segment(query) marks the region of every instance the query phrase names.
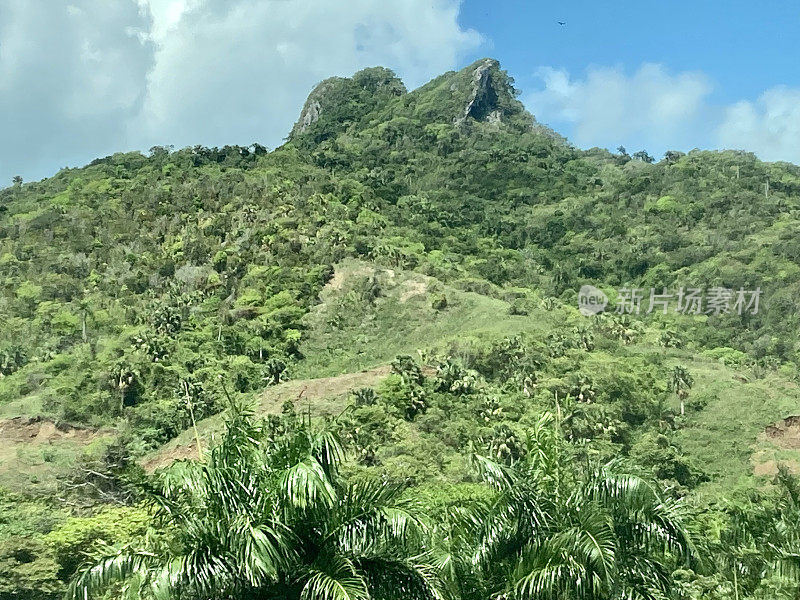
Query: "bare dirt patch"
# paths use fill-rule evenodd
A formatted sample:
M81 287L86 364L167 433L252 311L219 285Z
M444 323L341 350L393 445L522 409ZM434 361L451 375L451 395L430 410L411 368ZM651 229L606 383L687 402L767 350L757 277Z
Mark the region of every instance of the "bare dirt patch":
M331 289L338 290L342 288L344 284L345 280L345 275L344 271L336 270L333 275L326 285Z
M343 410L346 406L347 397L352 391L361 387L370 387L376 385L378 381L390 373L390 366L383 366L372 369L353 373L348 373L333 377L291 381L266 389L259 397L259 410L266 414L275 414L279 413L285 400L292 400L297 411L311 409L312 416L332 416Z
M292 401L297 412L310 411L313 417L335 416L342 412L347 406L349 395L353 390L363 387L373 387L390 372L390 366L382 366L373 369L331 377L291 381L267 388L257 398L258 413L267 415L280 413L284 402L288 400ZM193 431L187 430L142 461L142 466L149 471L164 467L177 460L197 457L197 447ZM207 449L213 436L222 430L222 419L219 414L198 423L202 448Z
M783 449L796 450L800 449L800 416L790 416L780 421L766 427L764 431L765 438L773 444Z
M49 490L55 486L57 475L70 468L76 459L94 442L110 435L109 431L102 431L89 428L77 427L40 417L16 417L9 419L0 419L0 486L13 490L29 492Z
M409 280L403 283L404 289L400 296L400 302L404 303L414 296L423 295L426 293L428 288L427 283L419 281Z
M325 287L331 290L341 290L345 285L349 279L374 273L376 269L370 265L364 264L360 264L355 267L345 267L337 268Z
M800 473L800 462L791 460L776 460L773 458L768 458L769 455L765 453L758 453L752 458L753 468L753 474L758 477L772 477L777 474L779 465L785 466L790 472L796 475Z
M70 440L80 443L89 443L98 437L98 432L88 428L77 427L62 423L56 424L51 420L40 417L16 417L11 419L0 420L0 446L19 444L48 444L63 440Z
M779 464L787 467L789 471L796 474L800 473L800 416L790 416L765 427L763 431L758 437L756 448L751 458L753 474L757 476L770 477L777 474Z

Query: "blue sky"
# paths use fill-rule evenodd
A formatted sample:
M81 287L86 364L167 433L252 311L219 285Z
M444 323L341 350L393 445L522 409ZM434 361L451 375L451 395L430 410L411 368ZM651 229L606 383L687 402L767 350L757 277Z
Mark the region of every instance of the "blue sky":
M467 0L462 5L459 20L465 27L474 28L485 36L487 44L472 56L487 52L499 58L525 90L537 84L532 72L537 66L546 65L580 74L590 65L619 66L631 72L644 63L660 63L675 71L703 71L718 84L714 100L724 103L757 97L767 88L780 84L800 87L800 5L795 1L703 1L671 0L667 2L609 1L530 2L507 0L495 3ZM558 26L556 21L565 21L567 26Z
M318 81L333 75L346 76L366 66L384 65L394 69L411 89L447 70L458 69L485 55L497 58L516 80L521 99L535 116L581 147L644 149L659 157L666 149L731 148L752 150L766 160L800 161L800 7L789 1L545 2L454 0L61 0L0 0L0 186L19 173L26 181L51 175L64 166L78 166L116 151L147 150L154 145L281 144L309 91Z
M755 150L766 159L800 160L799 144L793 141L800 118L796 90L800 89L800 3L788 1L700 1L672 0L668 2L616 1L527 2L511 0L491 4L474 0L464 1L458 18L464 27L477 29L485 39L481 47L470 52L470 58L485 54L495 56L514 77L530 111L580 145L644 147L659 155L673 144L677 149L733 147ZM541 71L548 68L567 74L579 92L589 95L611 79L629 96L625 111L635 122L629 130L611 117L606 129L598 123L587 124L585 136L575 131L583 116L566 117L535 100L548 100L535 92L547 89ZM691 103L678 119L641 118L640 112L658 102L661 88ZM757 126L778 130L769 136L750 134ZM771 90L772 103L766 106L762 95ZM586 85L589 72L595 75L595 85ZM607 116L598 108L595 121ZM580 103L572 108L580 112L584 107ZM742 123L748 118L755 120L752 124Z

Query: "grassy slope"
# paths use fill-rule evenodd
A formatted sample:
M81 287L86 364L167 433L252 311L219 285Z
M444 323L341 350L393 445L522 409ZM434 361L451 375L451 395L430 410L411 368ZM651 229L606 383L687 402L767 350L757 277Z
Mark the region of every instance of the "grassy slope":
M278 414L285 399L295 401L298 410L311 410L314 415L336 415L344 409L350 392L360 387L375 387L389 371L387 365L399 354L416 355L418 349L445 351L467 335L474 338L495 339L523 331L542 331L546 329L540 319L530 316L509 316L506 302L471 292L462 292L446 286L434 279L417 274L379 268L359 261L347 260L338 266L334 278L321 293L321 302L307 318L309 330L301 351L307 357L295 371L293 380L265 390L258 395L257 408L264 414ZM369 315L358 314L348 324L330 324L334 314L355 308L347 304L354 283L377 273L382 291ZM145 465L151 469L177 458L186 458L197 454L193 431L186 431L145 459ZM204 443L221 427L221 415L198 422L198 430ZM449 306L440 312L431 307L432 294L445 293ZM415 434L410 429L401 435L409 439Z
M800 456L797 452L778 453L774 447L760 439L765 426L791 415L800 414L800 386L778 373L772 373L759 380L748 373L735 372L715 361L687 357L681 361L689 368L695 379L692 395L701 396L708 402L703 409L693 414L677 437L684 451L698 461L712 476L712 480L700 488L701 493L717 493L737 489L751 484L752 465L765 465L757 471L768 476L776 472L774 464L770 467L767 462L775 457L796 464Z
M550 312L534 306L526 316L509 315L509 302L472 292L459 291L425 275L388 269L352 260L343 262L321 296L321 302L307 318L308 331L302 350L307 359L297 367L292 381L267 389L256 397L259 413L278 414L285 399L294 401L298 409L309 410L316 416L337 414L345 408L350 391L363 386L375 387L388 372L388 363L398 354L416 355L418 349L445 354L457 354L459 344L468 338L492 340L524 331L542 339L551 331L566 330L583 319L570 308ZM696 380L690 397L704 399L706 407L690 414L676 437L683 451L713 477L697 491L714 497L753 484L753 467L761 475L772 475L778 460L800 466L800 451L778 447L762 436L765 426L800 412L800 387L784 374L772 373L760 378L685 351L665 350L648 344L655 336L648 333L643 344L630 349L635 353L664 352L669 361L686 365ZM34 398L3 406L0 428L5 434L0 442L0 485L18 491L52 492L56 475L69 469L79 454L108 438L95 432L62 434L50 424L22 425L10 417L43 415ZM196 456L194 432L187 431L144 459L150 469L176 459ZM355 297L357 284L374 275L381 292L366 313ZM402 441L398 446L399 462L420 434L414 426L403 426L397 433ZM205 446L221 425L221 417L216 415L197 424ZM443 310L432 309L432 299L444 293L449 305ZM596 354L591 361L608 362L608 357ZM344 323L338 317L350 314Z
M472 292L461 292L423 275L380 268L362 262L348 261L338 267L336 276L323 292L320 305L308 316L309 333L302 349L307 358L295 374L297 379L266 390L258 396L259 412L276 414L285 400L294 400L298 409L310 409L313 415L336 415L345 408L349 392L359 387L377 385L389 370L386 366L398 353L415 354L419 348L444 353L455 350L465 338L495 339L523 331L542 338L552 331L571 327L582 319L575 310L561 309L551 312L535 308L526 316L509 316L509 303ZM753 465L761 465L758 472L768 475L774 472L774 459L800 463L800 453L790 450L778 450L760 435L766 426L800 411L800 387L784 374L772 373L760 378L684 350L665 350L649 343L655 336L648 332L642 344L630 347L632 354L662 353L668 364L684 364L696 379L690 398L704 400L704 408L690 412L677 438L683 451L712 477L696 491L700 494L717 497L754 484ZM371 309L345 324L337 320L337 313L354 310L353 289L375 273L381 292ZM193 456L197 450L189 430L146 459L151 469L177 458ZM395 450L398 463L410 458L410 449L421 434L415 424L403 424L396 434L401 438ZM586 364L601 368L621 368L618 362L625 359L595 352ZM198 424L204 441L221 426L219 415ZM432 297L444 293L449 306L441 312L431 308Z
M57 491L57 475L65 473L74 466L77 458L83 453L96 451L110 439L110 433L88 429L58 426L48 419L30 419L23 417L10 419L0 419L0 487L15 492L32 492L42 495L51 495Z
M285 401L290 400L294 403L298 411L309 411L316 416L335 416L345 409L350 392L357 388L374 386L389 373L389 368L385 366L354 373L347 373L339 376L310 379L297 379L268 388L258 395L255 402L257 412L264 415L279 414ZM197 457L198 451L194 432L190 428L145 458L144 465L146 469L151 470L167 465L174 460ZM203 450L213 443L213 438L222 428L224 416L220 414L205 419L196 424Z
M338 266L337 274L321 295L321 304L312 311L307 320L310 330L302 349L306 359L296 373L300 377L320 377L355 371L387 363L400 354L416 355L418 349L446 351L455 343L466 337L491 340L522 332L544 332L553 327L560 316L541 311L525 316L511 316L507 302L472 292L464 292L444 285L435 279L418 274L374 267L352 259ZM367 277L376 271L382 294L375 300L373 310L342 327L331 323L335 311L349 308L342 301L350 291L348 282ZM433 297L444 293L448 308L439 311L432 308Z

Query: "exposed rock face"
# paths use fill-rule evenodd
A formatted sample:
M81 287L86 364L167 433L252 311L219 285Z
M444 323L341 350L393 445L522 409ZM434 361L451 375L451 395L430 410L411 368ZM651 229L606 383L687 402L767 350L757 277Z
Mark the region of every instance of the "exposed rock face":
M521 132L533 130L558 140L556 133L537 122L518 99L513 80L501 67L498 61L490 58L483 58L456 72L450 72L409 93L401 81L391 70L380 67L365 68L348 78L334 77L322 81L310 93L288 138L299 147L308 149L348 131L358 131L360 127L370 127L365 119L376 111L384 110L377 119L388 120L406 118L419 123L445 123L460 127L472 122L478 122L489 130L512 128Z
M292 131L292 134L302 134L314 123L318 121L322 114L322 102L325 94L333 88L338 83L345 80L338 77L333 77L323 81L316 86L309 95L301 111L299 118Z
M309 126L318 120L321 113L321 105L318 100L313 100L302 110L300 117L300 124L298 128L300 133L304 132Z
M351 78L333 77L325 80L316 86L309 95L304 105L299 118L292 130L290 137L301 135L312 129L316 137L324 137L333 133L348 123L354 122L381 104L408 92L402 82L391 70L381 67L373 67L360 70ZM312 127L321 122L322 127Z
M491 112L486 116L486 123L500 123L502 114L499 110L495 110Z
M463 115L459 120L463 122L468 116L478 120L483 120L491 114L496 113L492 120L500 121L500 112L496 110L498 98L492 79L493 70L499 69L499 63L493 59L483 59L473 72L472 85L472 91Z

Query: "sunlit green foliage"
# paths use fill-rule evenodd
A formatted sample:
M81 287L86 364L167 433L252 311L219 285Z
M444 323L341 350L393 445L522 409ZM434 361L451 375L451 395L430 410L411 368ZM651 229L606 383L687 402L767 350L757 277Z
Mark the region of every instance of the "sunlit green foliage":
M128 593L231 597L378 598L433 597L435 590L461 598L788 598L796 596L798 544L796 482L783 468L775 488L751 477L753 446L761 430L796 407L800 278L800 167L761 161L745 151L669 153L657 161L645 151L578 150L532 118L517 99L512 79L493 61L484 60L409 92L391 71L379 67L324 81L312 93L285 145L273 151L254 145L116 154L33 184L16 180L0 194L0 412L106 429L112 441L70 462L54 446L29 452L44 464L64 462L53 499L0 494L0 598L54 598L86 555L111 557L74 581L74 594L124 578ZM196 426L228 405L294 378L327 376L391 364L392 374L343 395L348 406L332 424L350 458L342 462L336 444L307 422L301 396L282 398L285 416L260 425L240 412L216 449L206 448ZM763 290L759 313L578 315L576 290L586 282L616 298L615 289L694 286ZM145 484L152 512L143 513L140 456L190 429L198 462L181 463ZM36 464L23 450L4 458ZM354 510L371 517L348 529ZM159 526L142 535L152 515Z

